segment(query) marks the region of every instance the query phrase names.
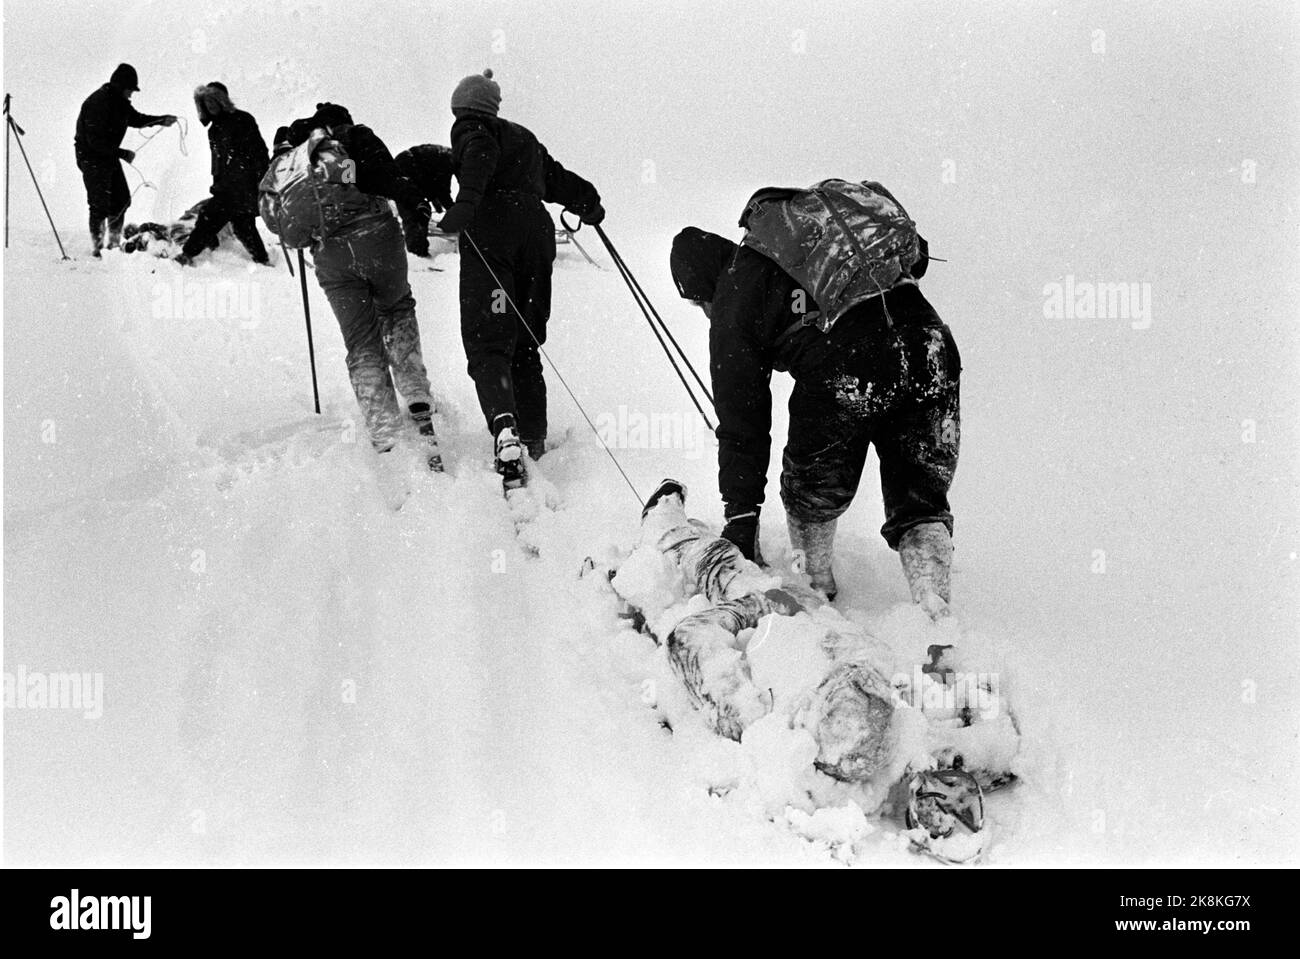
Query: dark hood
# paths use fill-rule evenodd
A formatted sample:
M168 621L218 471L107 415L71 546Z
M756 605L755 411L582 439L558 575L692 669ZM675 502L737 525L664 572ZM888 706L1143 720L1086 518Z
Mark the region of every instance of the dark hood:
M674 238L670 258L670 267L674 281L681 297L693 301L712 302L720 276L734 258L738 250L738 245L723 237L692 227L686 227Z

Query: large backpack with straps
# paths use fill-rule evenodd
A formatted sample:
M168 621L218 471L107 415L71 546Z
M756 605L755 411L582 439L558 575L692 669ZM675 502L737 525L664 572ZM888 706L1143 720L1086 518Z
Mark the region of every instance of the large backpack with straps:
M815 184L809 189L767 188L752 195L739 222L746 232L741 242L773 260L813 298L819 313L805 317L805 322L826 331L848 310L871 297L883 294L898 282L921 256L916 226L898 201L879 183L872 181L853 182L830 178Z
M264 222L287 248L308 248L332 236L345 226L367 216L378 216L391 211L386 203L360 191L356 185L356 166L342 145L323 129L316 129L304 143L274 157L259 185L259 211Z

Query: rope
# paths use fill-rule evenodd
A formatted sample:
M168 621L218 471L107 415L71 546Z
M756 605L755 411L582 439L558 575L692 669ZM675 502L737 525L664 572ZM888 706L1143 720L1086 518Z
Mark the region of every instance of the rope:
M131 192L126 205L116 216L124 216L136 196L141 189L148 188L157 191L158 187L146 177L144 173L131 161L123 161L140 176L141 181ZM188 151L186 139L188 131L188 124L185 118L178 117L176 125L179 137L179 146L182 156L188 156ZM167 127L159 126L152 134L142 134L144 141L133 152L136 156L157 136Z
M189 156L186 138L188 133L188 123L186 119L178 117L175 125L179 136L179 148L182 156ZM167 127L159 126L152 134L141 134L145 139L134 152L138 154L142 150Z
M643 506L644 502L637 489L611 449L606 443L585 409L544 347L526 320L475 241L468 231L462 231L460 235L467 239L491 276L496 286L505 296L507 301L526 330L578 409L614 465L635 497L639 508Z

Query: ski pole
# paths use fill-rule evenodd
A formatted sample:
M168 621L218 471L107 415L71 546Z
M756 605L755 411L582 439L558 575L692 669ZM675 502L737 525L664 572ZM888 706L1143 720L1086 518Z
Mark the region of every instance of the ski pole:
M312 381L315 412L318 416L321 412L314 355L314 349L306 277L306 268L303 250L298 249L299 275L306 325Z
M561 211L560 218L562 228L569 241L579 252L588 263L600 270L605 269L593 259L579 242L576 236L582 225L581 219L578 223L576 227L571 227L566 220L564 215L566 211Z
M282 240L280 243L286 265L290 274L291 278L295 275L291 260L286 246Z
M614 248L601 226L597 225L596 230L620 267L625 279L638 295L679 354L710 404L715 403L707 387L690 362L685 352L673 335L665 322L659 314L621 256Z
M23 130L13 118L9 108L10 97L7 93L4 102L4 112L9 130L13 133L43 208L56 239L63 260L69 259L63 246L62 242L47 205L22 141ZM6 237L8 220L6 215Z
M10 160L12 133L6 121L5 175L4 188L5 192L4 215L5 224L4 243L6 249L9 245L9 213L10 191ZM10 94L6 93L4 99L3 108L5 117L8 117L9 110Z
M714 404L712 396L682 348L648 299L643 290L601 227L597 224L596 230L633 296L637 304L692 402L710 430L715 428L674 358L664 338L665 333L697 383L710 405Z
M612 462L635 497L639 507L645 503L632 481L566 380L502 283L473 238L468 231L461 231L460 235L468 240L475 254L487 270L498 290L505 294L505 298L524 328L537 346L539 353L548 363Z

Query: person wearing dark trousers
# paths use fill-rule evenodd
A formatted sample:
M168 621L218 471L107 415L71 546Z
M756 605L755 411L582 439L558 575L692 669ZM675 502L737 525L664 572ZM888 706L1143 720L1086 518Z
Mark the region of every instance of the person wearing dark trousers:
M175 262L186 266L200 253L216 246L219 231L228 223L255 263L269 263L268 255L256 225L259 183L269 164L268 150L255 120L248 112L236 109L224 84L215 81L196 88L194 99L200 122L208 127L212 174L211 199L203 205L191 234Z
M398 168L436 212L441 214L452 205L451 182L453 172L452 153L449 147L431 144L420 144L403 151L394 158ZM428 217L421 221L418 211L398 206L404 225L408 225L406 241L408 253L419 256L429 256Z
M123 63L114 70L109 81L92 93L82 104L77 120L74 144L77 164L82 173L89 209L89 224L93 255L98 258L106 244L110 249L119 246L124 219L131 200L131 193L120 163L134 160L134 152L120 147L127 129L174 124L178 118L171 114L154 116L139 113L129 101L139 89L137 72L131 65Z
M400 393L413 422L432 448L429 459L431 469L442 469L432 417L434 411L429 380L423 357L415 301L409 283L403 228L392 212L389 200L416 211L428 224L429 205L399 171L386 145L368 126L355 123L349 111L340 105L322 102L312 118L298 120L277 133L276 154L305 142L315 129L324 129L343 149L355 169L355 185L364 200L344 226L313 248L313 259L317 280L329 301L344 338L349 376L375 450L389 452L397 442L403 425L396 393Z
M451 132L453 167L459 186L458 196L438 225L446 233L466 233L460 244L460 296L462 336L469 368L494 445L496 467L508 489L525 482L524 448L534 460L544 455L547 430L547 397L539 346L545 342L551 303L551 280L555 251L554 224L543 203L559 203L589 224L599 224L605 215L596 187L557 163L529 129L499 117L500 88L487 72L464 78L454 90L450 103L455 120Z
M899 555L914 600L934 617L947 613L953 520L947 496L957 464L960 436L960 356L951 332L918 288L928 262L928 244L919 240L921 256L891 289L852 308L825 333L792 314L791 303L813 301L780 266L756 250L689 226L673 240L671 272L681 296L702 307L709 318L712 383L718 417L719 485L727 519L722 535L736 544L747 558L762 563L758 534L771 450L771 374L787 370L795 380L780 485L792 546L801 553L813 586L833 600L838 590L831 566L836 523L856 495L870 445L878 452L885 519L881 535Z

